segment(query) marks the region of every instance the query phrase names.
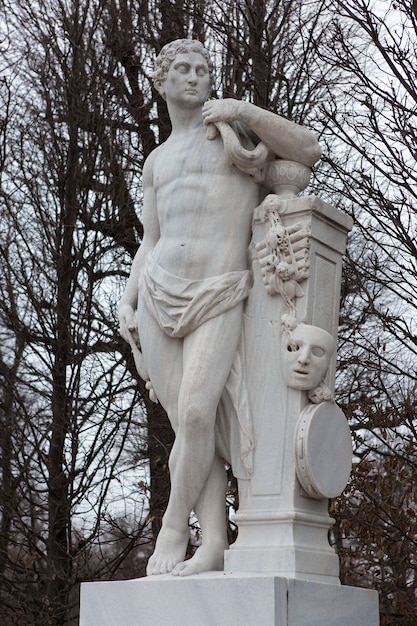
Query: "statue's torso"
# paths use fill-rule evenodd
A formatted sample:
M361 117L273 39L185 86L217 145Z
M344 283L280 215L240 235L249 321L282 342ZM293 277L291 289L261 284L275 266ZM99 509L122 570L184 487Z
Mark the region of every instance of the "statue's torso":
M221 139L207 140L204 126L182 137L171 137L160 148L154 162L153 179L161 237L154 251L157 261L171 273L190 278L202 278L247 268L247 249L250 241L252 213L258 203L259 189L252 179L227 161Z

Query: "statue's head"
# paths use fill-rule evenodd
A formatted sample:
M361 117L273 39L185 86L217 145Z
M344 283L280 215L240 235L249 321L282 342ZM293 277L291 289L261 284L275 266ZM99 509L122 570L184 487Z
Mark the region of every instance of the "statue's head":
M214 69L214 65L210 58L209 52L200 41L189 39L177 39L165 45L155 60L154 70L152 76L154 84L160 83L166 79L170 67L177 55L192 52L200 54L205 60L209 68L210 86L214 83L214 78L213 73Z
M287 325L284 329L282 345L282 354L283 374L288 386L298 390L311 391L318 387L323 380L328 368L330 360L336 349L336 342L328 332L319 327L297 322L292 328Z

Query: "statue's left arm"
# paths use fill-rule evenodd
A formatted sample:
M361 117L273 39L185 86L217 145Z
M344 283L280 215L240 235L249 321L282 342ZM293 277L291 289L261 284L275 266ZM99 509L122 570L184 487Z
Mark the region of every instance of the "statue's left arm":
M229 122L238 121L251 129L265 145L273 151L278 157L298 162L310 167L321 158L321 148L314 134L305 127L290 121L278 115L260 108L248 102L231 99L211 100L206 102L203 107L203 120L205 124L211 124L217 122Z

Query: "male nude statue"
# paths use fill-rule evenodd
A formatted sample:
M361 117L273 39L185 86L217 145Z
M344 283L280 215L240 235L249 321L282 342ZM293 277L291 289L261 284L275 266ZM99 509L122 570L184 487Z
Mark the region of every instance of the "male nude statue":
M147 571L148 575L170 573L182 576L209 570L223 570L223 552L227 547L225 504L226 474L223 460L216 455L215 440L216 411L232 365L240 335L244 301L250 287L248 256L253 211L260 201L261 186L227 159L221 137L213 131L215 122L238 122L277 156L310 166L320 158L320 148L314 136L306 129L249 103L232 99L208 100L212 84L212 64L204 47L197 41L179 40L166 45L158 57L154 77L155 87L166 101L173 129L167 141L154 150L146 160L143 171L144 204L143 209L144 238L133 261L131 273L119 306L121 335L128 340L131 332L138 330L144 366L155 394L167 412L176 436L170 457L171 493L161 529ZM191 559L184 561L189 535L188 523L191 510L196 512L202 531L202 544Z

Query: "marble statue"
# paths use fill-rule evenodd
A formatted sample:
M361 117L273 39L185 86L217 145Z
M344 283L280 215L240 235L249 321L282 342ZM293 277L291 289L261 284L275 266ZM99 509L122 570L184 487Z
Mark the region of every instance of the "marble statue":
M308 274L306 259L308 255L309 227L303 220L285 227L280 219L283 199L273 194L267 195L270 164L280 160L294 162L307 171L320 157L320 145L309 130L250 103L231 99L211 100L213 66L208 53L197 40L177 40L165 46L156 60L154 86L166 102L172 125L170 137L150 154L143 168L144 205L143 210L144 238L133 261L130 275L119 307L120 333L132 346L138 371L147 384L152 399L158 400L166 410L175 433L175 442L170 456L171 494L154 552L148 564L148 575L171 573L180 576L223 569L224 552L227 548L225 506L226 473L224 462L241 453L216 446L215 425L219 404L235 360L240 340L244 307L253 281L248 251L254 222L269 221L269 231L257 247L266 293L279 293L287 305L285 313L295 315L295 299L303 293L301 284ZM288 335L285 347L288 385L299 390L313 390L321 383L335 348L333 339L326 331L310 325L296 324ZM202 544L191 559L184 561L189 535L188 523L191 511L195 511L202 529Z
M81 585L81 626L108 626L115 623L136 623L139 613L142 626L156 624L269 624L276 626L353 626L378 624L377 592L339 585L339 558L329 541L329 531L334 521L329 515L328 500L343 492L351 472L352 446L348 422L333 398L342 262L352 218L314 195L301 194L309 184L312 166L320 157L320 146L310 130L244 101L211 99L213 67L209 54L198 41L177 40L164 47L156 61L153 84L166 101L172 124L171 136L146 159L143 172L144 203L143 210L144 238L135 257L119 308L120 332L131 347L138 372L145 382L151 400L159 401L166 410L176 435L170 458L171 492L161 529L144 578L125 581L91 582ZM232 515L239 531L235 543L227 545L225 498L227 463L238 481L239 507ZM199 518L202 542L191 558L185 561L191 511Z

